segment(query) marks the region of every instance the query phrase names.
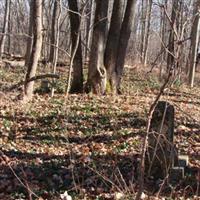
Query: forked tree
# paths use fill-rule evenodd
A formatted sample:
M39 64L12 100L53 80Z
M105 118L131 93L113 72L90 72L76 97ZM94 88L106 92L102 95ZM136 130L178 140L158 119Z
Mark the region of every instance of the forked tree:
M104 57L104 62L107 72L107 81L110 86L112 93L116 93L116 68L117 52L120 34L121 24L122 26L123 12L123 7L125 3L124 0L115 0L113 6L113 7L110 26L109 30L108 35L105 52Z
M134 23L135 12L136 0L127 0L124 16L123 15L123 7L124 1L114 1L113 11L111 19L110 28L108 34L106 49L104 45L106 39L107 25L107 16L108 4L107 0L103 1L97 0L95 19L94 26L92 43L90 59L89 68L88 79L87 86L90 86L89 90L97 94L103 94L106 92L106 88L109 84L113 94L120 93L119 89L120 87L125 61L126 52L130 36Z

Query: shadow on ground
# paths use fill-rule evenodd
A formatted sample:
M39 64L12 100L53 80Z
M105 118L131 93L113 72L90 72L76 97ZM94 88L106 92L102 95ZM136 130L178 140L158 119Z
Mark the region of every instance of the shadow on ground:
M11 164L16 174L23 182L28 184L31 189L39 195L47 199L51 199L51 193L58 194L67 191L81 195L81 191L85 191L92 196L95 196L101 193L109 193L113 191L118 191L127 189L130 185L130 183L134 184L136 177L136 168L138 160L138 155L121 156L116 154L110 155L93 155L83 161L78 155L64 155L60 156L43 154L38 154L24 153L17 151L3 151L9 160L15 161L20 161L19 164ZM18 181L6 164L5 165L1 164L0 179L1 184L0 189L0 194L13 195L16 193L22 193L28 197L28 192Z

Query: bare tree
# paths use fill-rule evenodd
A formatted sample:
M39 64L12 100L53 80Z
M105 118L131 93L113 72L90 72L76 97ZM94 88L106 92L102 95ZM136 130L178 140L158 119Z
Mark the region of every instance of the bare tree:
M120 34L121 25L122 25L123 14L123 10L124 0L115 0L114 2L111 20L110 27L108 35L107 41L104 58L104 62L107 72L107 79L110 85L111 89L113 93L116 93L116 69L115 71L117 56L117 51Z
M49 62L53 63L55 59L57 52L55 51L59 48L57 48L59 37L58 38L59 34L59 24L61 12L61 4L60 0L54 0L53 14L52 18L51 29L51 40L50 49Z
M56 69L58 56L58 49L60 33L59 27L60 27L61 8L61 0L55 0L54 5L52 20L51 40L51 44L50 53L49 61L52 63L53 73L54 74L56 73ZM51 92L51 96L55 95L54 94L54 87L52 87Z
M8 24L8 31L9 35L8 33L8 38L7 53L10 54L11 54L11 33L12 35L11 31L12 33L11 29L12 31L11 24L11 3L12 3L11 1L9 5L9 9Z
M145 31L146 23L146 4L145 2L147 1L142 0L141 3L141 34L140 49L140 59L142 63L143 61L143 55L144 53L143 54L144 48L144 43L145 33L146 29Z
M116 66L117 82L116 86L117 88L118 93L120 93L120 86L123 73L124 66L125 62L126 51L132 28L134 24L136 2L136 1L137 0L127 0L126 10L125 13L121 28L120 32L120 36L118 45L117 56Z
M34 23L29 25L33 27L33 45L27 68L27 71L25 79L24 90L24 100L27 101L32 99L33 91L34 81L30 81L28 80L35 76L37 68L38 62L40 56L42 44L42 0L31 0L31 7L33 10L33 14L34 18L33 22Z
M168 32L167 34L168 24L167 17L165 13L165 10L167 10L168 0L164 0L163 6L161 7L160 8L160 27L161 43L161 49L160 47L161 57L160 62L161 62L160 66L160 70L159 75L160 80L162 80L163 66L164 62L166 59L166 49L165 49L167 45L167 40Z
M142 59L145 66L147 64L147 60L148 56L147 58L148 54L147 56L149 44L150 27L151 23L151 16L152 4L152 0L148 0L147 3L146 20L147 21L146 24L144 39L144 44L143 57Z
M167 69L170 70L172 66L176 67L174 66L175 64L175 38L177 38L177 20L178 10L179 0L173 0L171 16L170 23L170 31L168 43L168 48L167 65Z
M68 0L69 6L70 11L69 12L71 29L72 51L71 49L72 54L75 53L74 59L73 62L73 75L72 84L70 90L71 93L78 93L83 92L83 69L82 52L81 43L80 28L80 17L78 7L77 0ZM77 49L76 48L76 44L78 45Z
M97 0L96 3L96 7L94 25L92 41L90 58L88 74L87 87L87 92L91 91L96 94L101 94L105 93L106 85L106 70L104 64L104 50L105 46L104 46L106 38L107 24L107 19L108 5L109 1L107 0L101 1L103 0Z
M2 36L0 42L0 59L2 59L2 54L4 53L4 49L6 36L8 32L8 24L10 9L11 0L5 0L5 8L4 21L2 33Z
M28 35L26 49L25 62L25 66L27 67L30 60L31 52L32 52L33 40L33 22L34 18L33 7L32 7L33 5L30 1L29 4L29 26Z
M189 80L190 86L193 87L194 85L194 79L195 75L196 63L198 47L199 40L200 22L200 15L199 17L200 9L200 0L196 0L194 3L194 19L191 31L191 42L190 59L189 57L190 63Z

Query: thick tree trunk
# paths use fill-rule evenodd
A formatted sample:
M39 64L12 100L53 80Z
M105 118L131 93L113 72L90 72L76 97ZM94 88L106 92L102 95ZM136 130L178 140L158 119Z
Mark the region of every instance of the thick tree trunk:
M9 0L5 0L5 8L4 21L2 33L2 36L0 42L0 59L2 59L2 54L4 53L4 49L6 36L8 32L8 24L10 9L10 5L11 1Z
M34 17L33 24L29 24L33 27L33 36L34 34L33 42L33 46L28 65L27 73L25 78L24 93L24 100L26 101L31 100L33 93L33 91L34 81L28 82L28 80L35 76L37 68L38 62L40 56L42 44L42 0L32 0L31 2L33 10L33 15Z
M116 89L120 94L120 88L121 80L123 73L124 65L125 61L126 51L132 28L134 24L136 2L136 1L137 0L127 0L127 4L125 14L120 32L120 36L119 41L117 55L116 68L117 82Z
M196 0L196 1L194 5L194 21L192 26L191 35L191 51L189 60L190 62L189 82L189 83L192 88L194 85L194 79L195 75L196 63L198 47L199 40L200 22L200 15L199 17L200 9L200 0Z
M123 16L123 10L124 0L115 0L114 2L111 20L110 27L108 35L106 47L105 51L104 60L105 67L107 71L107 80L110 86L113 93L116 93L116 71L115 71L117 56L117 49L120 35L120 31L116 31L116 30L120 30L121 28Z
M70 12L69 10L71 29L71 33L72 45L71 56L74 52L75 54L73 62L73 73L72 84L70 89L70 93L79 93L83 92L83 71L82 52L81 44L80 29L80 16L76 13L79 13L77 2L77 0L68 0ZM76 49L76 43L78 46Z
M108 5L109 1L107 0L96 0L96 10L95 14L94 27L92 41L90 58L88 76L87 85L86 89L88 93L90 91L96 94L103 94L105 93L106 85L106 70L104 66L104 58L105 40L107 28L107 19Z

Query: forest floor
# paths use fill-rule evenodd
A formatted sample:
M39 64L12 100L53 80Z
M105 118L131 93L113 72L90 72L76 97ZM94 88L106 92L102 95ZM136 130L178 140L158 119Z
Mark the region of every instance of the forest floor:
M58 81L56 93L53 98L41 91L39 80L36 84L36 91L33 101L24 105L17 100L17 96L21 93L21 89L7 92L2 90L22 80L24 76L24 68L20 66L16 67L1 66L0 71L0 169L0 199L4 200L19 199L50 199L70 199L66 192L74 199L133 199L138 188L137 173L137 168L149 109L159 91L161 85L155 75L137 71L135 68L127 68L123 82L123 89L124 95L116 96L105 95L100 97L93 95L71 95L66 99L63 93L65 86L65 70L59 68L62 78ZM150 191L146 186L143 197L147 199L199 199L200 163L200 87L190 88L180 82L175 82L173 88L167 90L161 99L169 101L175 108L175 144L180 152L189 156L190 166L198 170L194 176L187 175L186 179L182 181L164 198L162 191L158 191L159 187L154 182L154 189ZM45 72L44 68L41 72Z

